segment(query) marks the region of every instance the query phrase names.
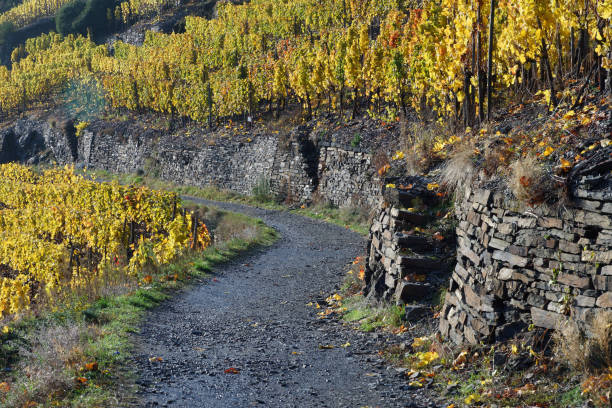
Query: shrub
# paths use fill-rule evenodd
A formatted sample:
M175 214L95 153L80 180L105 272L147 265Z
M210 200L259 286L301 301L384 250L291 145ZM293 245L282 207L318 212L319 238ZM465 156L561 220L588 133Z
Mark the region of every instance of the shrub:
M74 33L86 35L89 31L94 35L99 34L105 31L107 27L106 10L114 8L114 0L74 0L60 8L56 15L56 28L59 33L63 35Z
M19 0L0 0L0 13L3 13L21 3L21 1Z
M73 0L60 8L57 13L55 18L56 28L57 32L63 35L73 33L73 22L83 11L86 5L84 0Z
M9 42L9 38L13 33L15 31L15 27L11 22L8 21L0 23L0 48Z
M77 33L86 34L89 28L94 35L104 32L107 26L106 12L107 8L113 9L114 5L112 0L87 0L83 11L73 22L72 26L73 32Z

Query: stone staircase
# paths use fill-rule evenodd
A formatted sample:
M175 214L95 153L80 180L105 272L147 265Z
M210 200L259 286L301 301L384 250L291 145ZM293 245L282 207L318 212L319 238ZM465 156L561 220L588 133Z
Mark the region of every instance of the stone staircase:
M453 236L446 238L439 235L437 240L430 231L437 218L432 209L440 205L440 199L427 189L425 181L411 180L409 190L393 189L386 189L382 203L371 227L369 240L366 269L366 288L364 292L371 300L394 301L398 304L408 304L424 301L432 296L439 287L446 284L450 263L454 255Z

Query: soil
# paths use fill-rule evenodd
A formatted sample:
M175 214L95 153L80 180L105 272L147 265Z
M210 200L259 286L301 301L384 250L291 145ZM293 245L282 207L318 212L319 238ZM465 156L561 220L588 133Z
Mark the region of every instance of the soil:
M306 304L321 301L338 289L350 261L364 252L365 240L352 231L286 212L265 210L233 204L194 200L198 202L261 218L280 233L280 240L271 247L253 253L218 268L210 279L179 294L150 313L136 337L135 363L139 374L139 406L206 407L432 407L437 405L427 397L427 390L411 390L404 374L384 364L377 352L391 339L397 343L399 336L383 333L365 333L357 331L337 320L319 319L317 314L320 310ZM410 333L404 333L402 340L408 340Z

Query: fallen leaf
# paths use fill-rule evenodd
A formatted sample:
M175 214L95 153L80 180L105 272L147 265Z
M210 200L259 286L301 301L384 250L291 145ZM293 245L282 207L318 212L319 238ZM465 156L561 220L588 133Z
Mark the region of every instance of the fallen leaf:
M439 357L438 353L434 351L435 352L427 352L417 353L416 355L419 360L418 364L417 362L417 367L420 368L424 367L430 364L434 361L438 359Z
M413 340L412 347L415 348L421 347L426 344L429 340L429 338L427 337L418 337L420 338L416 338Z
M473 394L475 393L471 394L467 397L464 399L465 404L469 405L479 402L481 398L479 394Z
M563 119L568 120L573 119L576 114L574 110L569 110L563 117Z
M341 346L341 347L346 348L350 346L351 345L350 342L346 342L346 343Z
M10 389L10 385L6 382L1 382L0 385L0 392L6 393L9 392Z
M459 355L453 362L453 366L456 367L458 367L464 364L467 360L468 352L464 350Z
M423 384L417 381L413 381L409 383L409 386L417 388L419 388L423 387Z
M427 189L430 191L434 190L439 188L439 184L437 183L430 183L427 185Z
M542 156L546 157L550 155L554 152L554 148L548 146L542 154Z
M97 371L98 369L98 363L96 362L89 362L91 363L86 363L84 367L86 371Z
M163 358L159 357L150 357L149 360L149 362L153 363L154 362L162 362L163 360Z
M240 372L237 368L231 367L225 370L224 371L225 374L239 374Z
M529 187L531 184L531 179L526 176L521 176L519 180L520 184L524 187Z
M437 233L433 234L432 238L436 240L440 241L444 240L444 236L439 232L435 232Z
M88 380L86 379L88 378L82 377L76 377L75 380L77 383L84 384L86 384Z
M570 168L571 170L572 165L570 161L563 158L560 159L561 163L561 167L563 171L568 171Z
M148 284L150 284L152 282L153 278L151 275L146 275L143 279L144 282Z
M318 347L320 348L318 349L334 349L334 346L332 345L321 345L321 343Z

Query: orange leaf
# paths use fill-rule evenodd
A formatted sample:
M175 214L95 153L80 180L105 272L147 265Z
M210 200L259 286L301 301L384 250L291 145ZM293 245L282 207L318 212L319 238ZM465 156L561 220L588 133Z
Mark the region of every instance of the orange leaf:
M522 186L525 187L529 187L531 183L531 181L528 177L524 176L522 176L519 181Z
M98 369L98 363L96 362L90 362L92 363L88 363L84 365L85 370L90 371L97 371Z
M548 146L542 154L542 156L546 157L553 153L555 149L549 146Z
M144 282L148 284L150 284L151 283L153 279L151 275L146 275L143 279Z
M224 373L229 374L239 374L240 372L237 368L231 367L225 370L224 369Z
M4 392L5 393L9 392L10 388L10 385L6 382L1 382L0 385L0 392Z
M82 377L76 377L75 380L77 383L84 384L86 384L88 380L86 379L88 378Z
M444 240L444 236L441 234L439 233L441 232L437 232L431 237L434 239L440 241Z

